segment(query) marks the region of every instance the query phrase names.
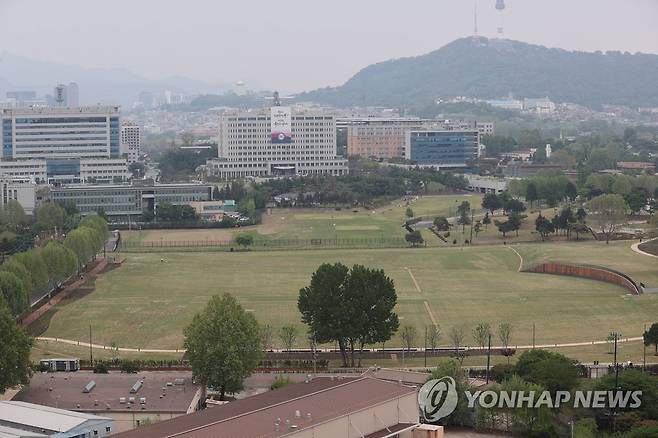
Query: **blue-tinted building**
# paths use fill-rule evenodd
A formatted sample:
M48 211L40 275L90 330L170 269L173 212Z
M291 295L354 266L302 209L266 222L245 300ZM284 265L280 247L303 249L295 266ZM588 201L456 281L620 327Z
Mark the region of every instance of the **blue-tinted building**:
M1 119L0 125L2 144L2 153L0 157L0 167L11 167L13 171L31 176L29 167L36 165L46 168L46 175L38 175L39 180L74 182L84 182L91 179L111 182L117 179L122 180L128 175L126 162L121 163L121 124L118 106L96 106L94 107L48 107L5 109L0 113ZM93 175L85 172L86 167L93 171ZM26 164L25 169L21 169L21 163Z
M405 152L405 158L421 165L432 165L438 167L446 167L453 168L470 166L473 161L477 159L479 146L479 131L435 130L424 130L420 131L411 131L407 134Z

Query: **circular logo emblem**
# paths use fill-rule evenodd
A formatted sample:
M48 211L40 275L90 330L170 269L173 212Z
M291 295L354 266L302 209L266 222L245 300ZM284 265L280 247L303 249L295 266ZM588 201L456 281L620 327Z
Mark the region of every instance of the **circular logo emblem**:
M285 140L285 138L286 138L284 133L280 133L278 136L278 139L281 141Z
M458 400L458 396L454 379L450 377L444 377L440 379L434 379L427 382L421 387L418 396L419 407L422 413L424 420L429 423L434 423L443 418L449 415L455 410Z

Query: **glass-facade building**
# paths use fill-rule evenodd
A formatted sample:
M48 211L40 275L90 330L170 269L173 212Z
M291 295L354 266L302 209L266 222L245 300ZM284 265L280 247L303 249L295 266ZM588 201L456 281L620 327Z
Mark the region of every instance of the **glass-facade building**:
M477 159L479 144L479 131L454 131L450 130L442 131L428 130L426 131L412 131L408 133L406 141L406 158L420 165L433 165L439 167L466 167L470 166L473 160Z
M116 160L121 159L121 146L120 142L121 124L118 106L95 106L93 107L77 107L55 108L49 107L5 109L1 112L1 124L2 151L1 162L33 163L39 161L45 162L48 180L73 181L85 181L84 170L80 168L83 161L88 167L92 161L105 168L103 172L92 177L111 181L117 178L122 180L127 174L127 163L119 167Z

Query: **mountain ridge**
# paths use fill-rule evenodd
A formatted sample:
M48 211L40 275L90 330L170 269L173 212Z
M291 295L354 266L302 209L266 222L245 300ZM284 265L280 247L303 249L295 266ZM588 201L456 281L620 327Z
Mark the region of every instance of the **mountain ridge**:
M609 104L636 106L658 106L658 88L649 86L658 79L658 55L612 51L600 52L572 51L504 39L489 39L482 37L469 37L456 40L438 49L423 55L387 60L364 67L340 87L327 87L300 94L299 99L342 106L363 105L408 106L431 104L436 98L462 96L486 99L499 98L510 94L520 97L549 97L558 102L571 102L593 107Z

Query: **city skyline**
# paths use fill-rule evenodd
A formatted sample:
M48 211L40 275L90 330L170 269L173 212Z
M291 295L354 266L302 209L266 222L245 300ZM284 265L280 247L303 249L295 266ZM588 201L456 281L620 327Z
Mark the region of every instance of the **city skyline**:
M435 50L454 40L474 34L474 1L456 0L431 1L419 0L410 8L389 0L380 1L368 0L355 4L342 0L326 3L286 0L277 3L261 2L221 5L202 0L182 4L168 1L116 2L107 5L71 0L51 4L47 2L20 2L8 0L0 4L0 39L12 43L0 47L0 51L41 61L80 65L89 68L124 68L152 80L177 75L224 85L243 80L250 89L280 89L289 93L342 84L366 65L395 58L419 55ZM574 4L565 0L507 0L503 18L504 33L497 34L500 19L493 0L478 0L478 34L487 37L500 37L565 49L587 51L606 50L657 53L658 30L654 24L658 18L658 4L650 0L635 0L623 4L624 21L619 19L621 2L609 0L583 0ZM45 45L36 35L47 34L50 44ZM131 50L107 50L112 46ZM93 36L81 40L80 34Z

